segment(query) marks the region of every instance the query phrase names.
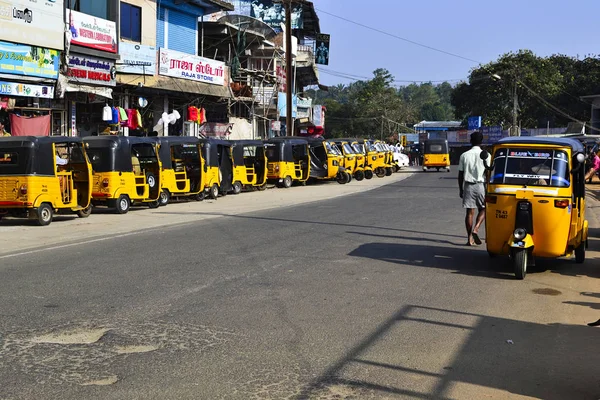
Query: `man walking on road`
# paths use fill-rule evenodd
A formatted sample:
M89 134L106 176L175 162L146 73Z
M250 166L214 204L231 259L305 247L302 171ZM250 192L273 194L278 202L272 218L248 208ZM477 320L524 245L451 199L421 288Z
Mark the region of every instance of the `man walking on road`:
M483 136L481 132L477 131L471 134L471 143L473 147L468 151L462 154L459 161L458 172L459 170L458 180L460 195L463 201L463 206L466 210L465 224L468 236L467 246L481 245L482 243L478 235L479 229L484 221L485 217L485 167L483 161L480 156L482 150L480 146L483 140ZM487 164L490 165L492 156L488 156ZM475 210L477 209L478 213L474 225Z

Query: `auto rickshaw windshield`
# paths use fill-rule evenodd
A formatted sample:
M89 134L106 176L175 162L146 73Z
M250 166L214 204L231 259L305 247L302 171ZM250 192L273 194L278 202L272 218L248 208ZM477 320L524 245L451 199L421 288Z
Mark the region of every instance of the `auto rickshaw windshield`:
M347 143L343 145L344 149L347 152L345 153L351 154L355 154L355 152L353 148L348 144Z
M569 161L567 153L561 150L541 149L528 149L520 148L518 149L502 148L497 150L494 156L494 167L490 177L490 184L522 185L527 186L537 186L570 187L570 180Z
M355 151L355 152L360 153L364 153L364 149L362 145L357 143L356 143L352 145L352 146Z

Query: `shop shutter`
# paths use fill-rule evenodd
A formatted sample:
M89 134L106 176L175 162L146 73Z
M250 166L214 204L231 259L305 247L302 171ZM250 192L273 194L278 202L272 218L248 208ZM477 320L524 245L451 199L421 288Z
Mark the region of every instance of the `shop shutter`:
M157 21L157 47L160 48L164 48L165 46L165 25L164 21L165 17L165 10L162 6L159 9Z
M168 22L168 48L174 50L195 55L196 53L196 45L197 17L171 9L169 9Z

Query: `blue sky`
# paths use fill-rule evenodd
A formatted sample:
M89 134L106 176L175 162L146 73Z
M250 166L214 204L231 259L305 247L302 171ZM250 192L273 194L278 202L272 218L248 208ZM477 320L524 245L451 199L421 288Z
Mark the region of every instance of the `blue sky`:
M600 53L599 35L595 32L600 11L600 0L358 0L312 0L318 13L322 32L331 34L330 61L329 66L321 66L320 81L326 85L353 82L351 80L326 74L324 70L331 70L359 76L371 77L374 69L381 67L389 69L397 80L437 81L466 78L471 68L477 64L414 45L341 20L323 12L328 12L423 44L485 63L494 60L500 55L507 52L527 48L542 56L558 53L574 56Z

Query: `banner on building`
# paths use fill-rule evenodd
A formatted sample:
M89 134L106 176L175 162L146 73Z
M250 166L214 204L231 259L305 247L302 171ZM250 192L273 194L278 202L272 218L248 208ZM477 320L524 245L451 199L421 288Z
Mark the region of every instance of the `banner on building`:
M286 92L287 88L286 74L285 67L282 65L277 65L276 69L277 83L280 92Z
M0 24L2 32L2 39L10 42L26 44L59 50L64 50L64 25L63 14L64 4L63 0L41 0L37 1L27 0L4 0L0 2Z
M58 79L60 51L29 45L17 44L0 41L0 73L36 77L51 79Z
M0 96L11 96L34 97L50 99L54 98L54 88L53 86L22 83L14 82L0 81Z
M447 132L447 140L449 143L453 143L458 142L458 133L454 131L451 131Z
M66 10L66 22L69 26L69 31L71 38L70 44L113 53L117 53L117 47L116 24L115 22L99 18L72 10Z
M280 116L285 118L287 115L287 93L278 93L278 112ZM292 118L297 118L298 106L298 98L296 95L292 95Z
M323 120L322 105L315 105L313 108L313 124L318 127L323 127Z
M266 24L278 33L282 31L281 24L285 24L285 10L284 5L280 2L275 2L272 0L229 0L234 6L234 11L229 14L249 16L257 19ZM303 7L300 3L292 6L291 15L291 23L292 29L303 29ZM206 16L204 20L211 20L211 16Z
M167 49L161 48L159 55L159 74L162 75L191 80L211 84L223 86L225 83L225 63L218 61L185 53Z
M156 72L156 64L157 52L155 47L125 42L119 42L119 52L120 60L117 61L116 66L117 72L122 73L126 73L142 75L154 75Z
M108 86L116 86L116 70L114 61L106 59L101 59L79 54L71 53L68 59L68 67L67 74L69 82L86 83Z
M271 121L271 130L274 131L281 131L281 121Z
M502 131L502 127L500 126L493 126L491 127L482 127L481 131L485 138L486 135L487 137L487 143L494 143L500 140L503 136Z
M315 60L316 64L327 65L329 64L330 40L330 34L316 34L316 40L315 47L316 45L315 54Z
M469 132L465 130L460 130L462 131L457 131L457 142L465 143L469 143L470 139L469 134Z

